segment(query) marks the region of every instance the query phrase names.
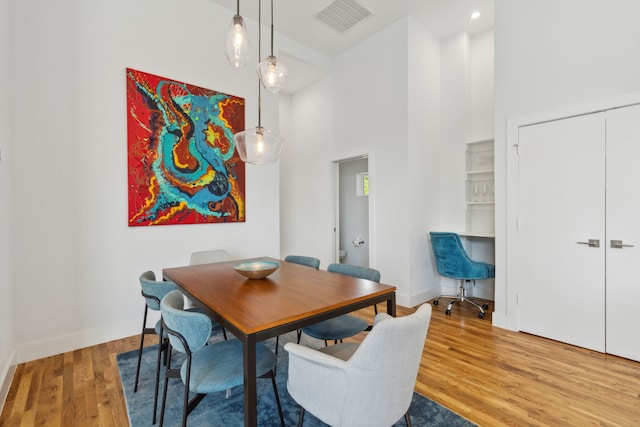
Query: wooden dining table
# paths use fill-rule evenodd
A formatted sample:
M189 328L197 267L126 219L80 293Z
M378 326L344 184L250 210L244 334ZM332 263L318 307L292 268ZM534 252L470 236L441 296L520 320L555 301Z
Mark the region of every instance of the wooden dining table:
M163 269L164 279L173 281L193 302L243 342L244 398L244 426L257 426L256 363L256 344L264 340L378 303L386 303L386 312L395 317L395 287L367 280L330 272L267 257L196 265ZM248 279L233 269L236 264L253 260L275 261L280 264L280 268L265 279Z

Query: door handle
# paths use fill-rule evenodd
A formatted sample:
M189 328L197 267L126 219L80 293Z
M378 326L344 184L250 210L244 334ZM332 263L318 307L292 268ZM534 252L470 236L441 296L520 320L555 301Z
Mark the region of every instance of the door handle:
M597 239L589 239L588 242L577 242L577 244L582 244L587 245L590 247L600 248L599 247L599 240Z
M634 247L634 245L624 244L623 244L622 240L611 240L610 243L610 247L613 248L618 248L620 249L624 247Z

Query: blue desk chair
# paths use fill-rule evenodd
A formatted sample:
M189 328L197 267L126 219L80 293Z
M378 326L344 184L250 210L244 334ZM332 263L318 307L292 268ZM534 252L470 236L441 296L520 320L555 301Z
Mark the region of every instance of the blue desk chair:
M458 280L460 281L459 294L455 296L451 295L444 295L437 298L433 301L433 305L438 305L438 298L445 298L452 299L449 303L445 313L450 316L453 304L466 302L476 307L479 311L479 317L483 318L485 314L484 310L489 308L488 304L479 304L466 296L465 282L472 281L475 285L475 280L482 280L495 277L495 266L484 262L479 262L471 260L465 250L458 235L450 232L430 232L430 239L433 252L438 273L442 276Z
M351 315L346 314L317 323L301 329L298 335L298 342L299 344L302 332L314 338L324 340L326 345L331 340L336 343L371 328L367 321ZM335 263L328 266L327 271L364 279L379 282L380 278L380 272L374 269L346 264L339 264Z
M200 402L206 394L226 390L244 383L243 358L243 343L236 339L212 343L208 343L212 328L212 321L206 314L183 310L184 302L183 295L178 291L172 291L161 300L161 309L163 329L168 333L170 345L168 351L162 406L159 425L163 426L169 378L181 378L184 384L182 426L186 427L187 416ZM256 373L258 377L271 377L281 424L285 425L274 374L276 359L275 355L259 342L256 346ZM172 350L186 354L186 360L178 367L171 367ZM197 395L189 401L189 391Z

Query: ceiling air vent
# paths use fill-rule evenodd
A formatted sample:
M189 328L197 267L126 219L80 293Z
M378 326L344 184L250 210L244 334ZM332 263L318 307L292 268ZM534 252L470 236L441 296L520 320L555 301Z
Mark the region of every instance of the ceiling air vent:
M372 15L372 13L354 0L336 0L314 16L317 19L339 32L343 33L362 21Z

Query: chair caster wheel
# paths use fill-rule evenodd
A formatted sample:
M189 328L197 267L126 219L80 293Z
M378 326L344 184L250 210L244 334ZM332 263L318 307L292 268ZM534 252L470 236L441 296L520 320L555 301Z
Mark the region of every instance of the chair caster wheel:
M489 308L489 304L486 304L486 303L482 305L482 308L486 310L487 309Z
M432 304L437 306L438 304L438 300L434 300L433 302L434 303Z
M484 318L485 316L485 314L483 313L479 313L478 316L480 318Z
M451 315L451 310L447 309L445 312L446 315Z

